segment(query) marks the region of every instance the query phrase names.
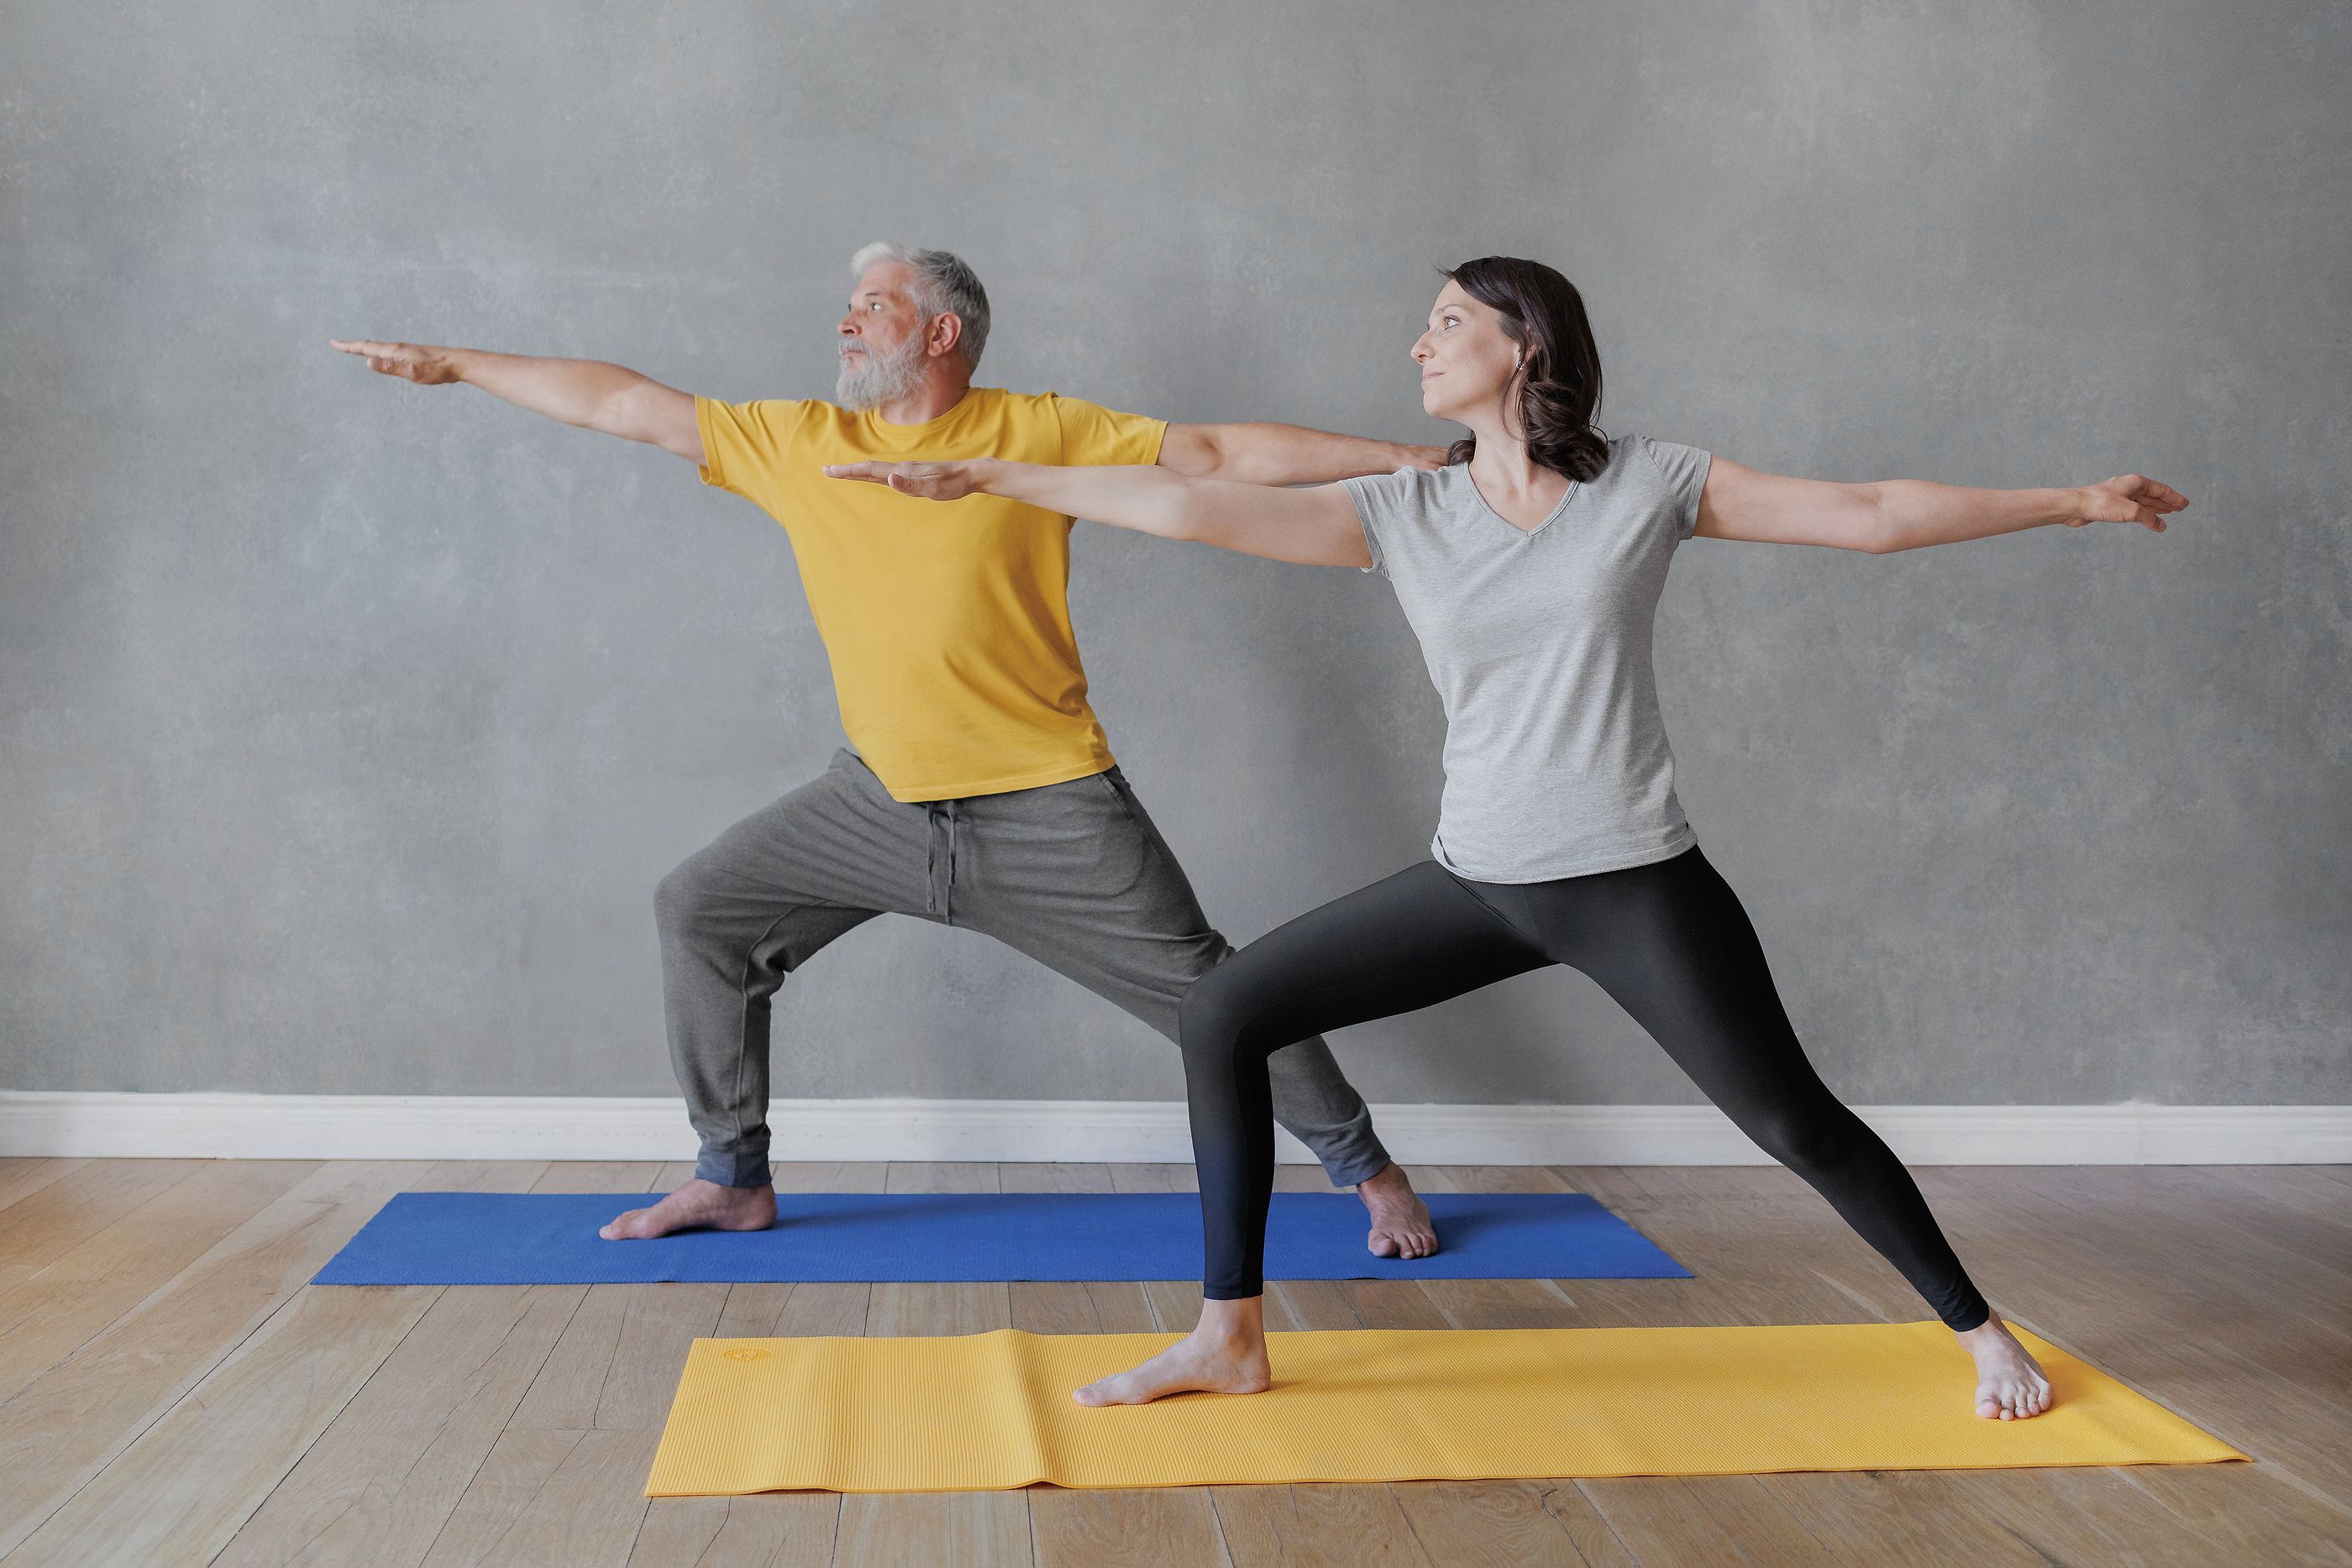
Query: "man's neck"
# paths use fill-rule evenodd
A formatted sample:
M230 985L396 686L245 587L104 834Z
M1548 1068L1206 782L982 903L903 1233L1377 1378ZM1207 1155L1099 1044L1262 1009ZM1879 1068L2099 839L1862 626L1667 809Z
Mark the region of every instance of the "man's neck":
M916 425L937 418L954 408L969 392L970 379L967 374L958 377L934 376L927 379L921 387L904 398L877 406L877 417L885 423Z

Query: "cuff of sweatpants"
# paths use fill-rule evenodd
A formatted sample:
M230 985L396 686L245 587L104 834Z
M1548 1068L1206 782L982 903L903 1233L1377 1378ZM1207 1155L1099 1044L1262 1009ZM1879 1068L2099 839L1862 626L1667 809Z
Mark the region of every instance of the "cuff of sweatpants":
M1325 1147L1313 1150L1331 1183L1338 1187L1352 1187L1375 1176L1392 1163L1390 1154L1372 1130L1368 1113L1358 1129L1349 1129L1348 1134L1337 1140L1328 1140Z
M772 1186L772 1176L765 1151L726 1153L706 1149L699 1154L694 1174L697 1178L730 1187L755 1188Z

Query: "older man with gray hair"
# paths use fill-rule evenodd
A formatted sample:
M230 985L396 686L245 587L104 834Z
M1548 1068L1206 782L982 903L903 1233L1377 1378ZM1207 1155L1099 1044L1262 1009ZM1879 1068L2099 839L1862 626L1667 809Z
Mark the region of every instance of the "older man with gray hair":
M1092 708L1066 602L1070 517L993 497L971 497L945 520L923 500L824 478L824 465L908 457L992 457L1050 465L1147 465L1260 484L1313 483L1443 463L1443 452L1269 423L1174 424L1051 393L1018 393L971 384L990 326L988 298L973 270L951 253L877 243L856 252L834 402L793 399L730 403L682 392L618 365L394 342L335 340L377 371L427 385L463 382L565 423L660 447L698 465L701 479L756 503L785 527L833 671L847 748L820 776L740 821L664 878L656 896L669 1050L702 1148L693 1180L604 1228L608 1239L650 1238L689 1227L760 1229L776 1219L768 1125L771 998L785 979L833 939L885 912L982 931L1032 956L1174 1039L1182 993L1231 950L1118 767ZM1318 1037L1277 1051L1272 1061L1275 1113L1370 1210L1371 1252L1420 1258L1436 1245L1427 1211L1375 1136L1368 1109Z

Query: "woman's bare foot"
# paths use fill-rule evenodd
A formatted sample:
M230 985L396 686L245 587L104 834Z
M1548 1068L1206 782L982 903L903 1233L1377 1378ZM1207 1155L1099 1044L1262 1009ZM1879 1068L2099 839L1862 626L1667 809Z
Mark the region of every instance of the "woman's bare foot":
M681 1229L700 1228L742 1231L764 1229L774 1223L777 1212L773 1186L730 1187L695 1177L650 1207L625 1211L599 1229L604 1239L636 1239L658 1238Z
M2047 1375L1996 1312L1981 1326L1956 1336L1974 1359L1979 1375L1975 1413L1987 1419L2025 1419L2046 1412L2053 1402Z
M1365 1203L1371 1220L1367 1248L1376 1256L1412 1260L1432 1255L1437 1249L1433 1224L1426 1206L1412 1188L1403 1169L1392 1163L1355 1188Z
M1087 1406L1143 1404L1171 1394L1192 1391L1239 1394L1261 1393L1272 1385L1263 1327L1263 1297L1236 1301L1204 1300L1201 1321L1192 1333L1134 1368L1074 1390L1075 1402Z

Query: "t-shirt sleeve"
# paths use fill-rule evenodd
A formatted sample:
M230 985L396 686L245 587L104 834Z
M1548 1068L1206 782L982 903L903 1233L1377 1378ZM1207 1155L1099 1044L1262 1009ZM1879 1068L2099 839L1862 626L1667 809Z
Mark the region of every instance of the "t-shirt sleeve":
M793 435L808 403L801 400L763 400L732 404L697 395L696 413L705 459L698 471L701 481L762 505L789 457Z
M1711 454L1704 449L1643 436L1636 438L1664 477L1674 507L1677 538L1688 540L1696 528L1704 486L1711 464Z
M1144 415L1116 412L1085 401L1049 393L1046 397L1061 430L1063 465L1152 465L1158 462L1168 423Z
M1391 474L1349 477L1339 481L1354 505L1372 565L1360 570L1389 575L1383 536L1393 538L1409 503L1412 469L1400 469Z

